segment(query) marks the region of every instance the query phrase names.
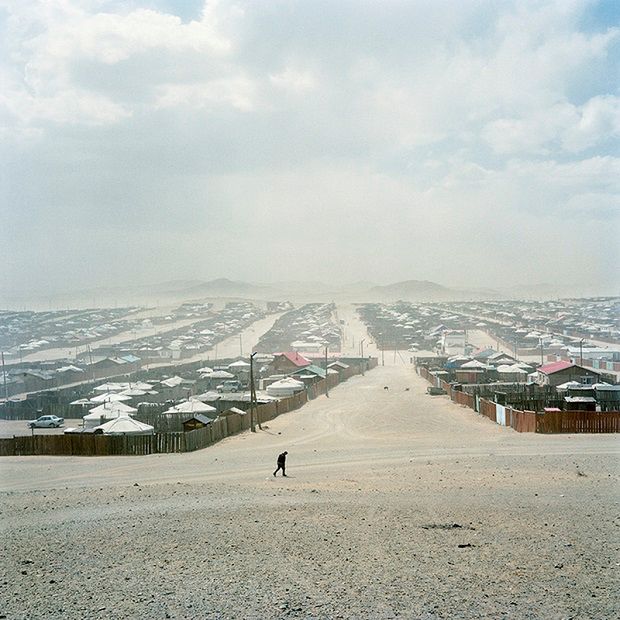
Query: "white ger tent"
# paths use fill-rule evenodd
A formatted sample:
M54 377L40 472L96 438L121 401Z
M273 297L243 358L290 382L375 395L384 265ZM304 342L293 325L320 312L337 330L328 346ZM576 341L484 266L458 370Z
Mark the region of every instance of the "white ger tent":
M171 407L163 413L169 414L188 413L212 413L217 411L217 409L199 400L191 399L191 400L182 402L176 405Z
M287 397L305 389L304 383L291 378L286 378L275 382L268 386L266 391L270 396L279 397Z
M131 396L124 395L119 393L105 393L94 397L90 399L90 403L94 403L119 402L124 401L131 400Z
M83 417L83 423L85 428L91 428L101 424L103 420L108 421L116 418L120 416L128 416L137 412L136 408L130 407L121 402L117 402L115 403L106 403L94 408L90 410L88 414Z
M97 426L94 430L95 434L116 435L150 435L154 434L154 427L133 419L127 415L121 415L101 425Z

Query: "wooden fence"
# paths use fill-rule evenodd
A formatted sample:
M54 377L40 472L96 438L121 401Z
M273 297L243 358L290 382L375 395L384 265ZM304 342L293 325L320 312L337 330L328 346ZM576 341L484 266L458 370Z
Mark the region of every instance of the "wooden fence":
M538 413L528 410L522 411L509 406L503 406L488 399L455 389L447 382L436 376L425 367L417 367L418 374L435 386L443 388L450 397L452 401L472 409L500 425L510 427L518 432L557 433L613 433L620 432L620 412L594 412L574 411L544 412Z
M456 390L451 390L451 399L455 402L461 405L466 406L472 409L476 408L475 407L475 400L474 396L465 392L460 391Z
M559 412L548 412L536 415L536 432L543 433L615 433L620 432L620 412L598 412L576 411L563 411Z
M479 399L479 413L484 416L488 417L490 419L494 422L496 422L496 410L495 403L491 401L484 399Z
M147 455L156 453L179 452L183 451L184 441L183 433L161 433L156 435L120 436L113 436L89 434L38 435L30 436L21 436L0 439L0 456L52 455L73 456Z
M536 432L537 414L532 411L522 411L511 409L511 419L510 426L518 432Z
M85 434L42 435L18 436L11 438L0 438L0 456L53 455L82 456L145 455L160 453L188 452L204 448L220 440L248 429L251 423L249 411L243 414L235 413L221 416L205 427L187 432L172 430L179 428L181 417L171 417L158 411L152 412L147 411L139 413L136 418L154 425L157 431L154 435L120 436ZM280 415L300 408L311 399L325 393L325 379L310 386L305 390L287 398L259 405L255 408L255 422L261 424L269 421ZM328 376L329 389L359 372L357 368L349 368L347 372Z

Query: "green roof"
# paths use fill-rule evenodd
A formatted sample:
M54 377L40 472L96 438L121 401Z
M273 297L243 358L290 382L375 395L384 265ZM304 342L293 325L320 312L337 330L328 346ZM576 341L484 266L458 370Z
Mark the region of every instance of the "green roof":
M298 374L301 372L305 373L308 372L316 375L321 378L325 378L326 374L325 369L322 368L313 364L309 365L292 374Z

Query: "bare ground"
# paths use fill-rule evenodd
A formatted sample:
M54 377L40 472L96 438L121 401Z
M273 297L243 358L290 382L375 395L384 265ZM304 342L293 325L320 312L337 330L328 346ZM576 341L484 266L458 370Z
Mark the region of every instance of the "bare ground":
M547 436L524 434L501 428L442 397L427 397L424 384L407 365L379 368L342 385L298 411L281 416L255 435L245 433L193 454L105 458L7 458L0 460L2 497L1 520L3 548L0 581L0 615L13 618L616 618L618 607L619 526L618 443L616 436ZM277 453L289 450L288 478L271 477Z

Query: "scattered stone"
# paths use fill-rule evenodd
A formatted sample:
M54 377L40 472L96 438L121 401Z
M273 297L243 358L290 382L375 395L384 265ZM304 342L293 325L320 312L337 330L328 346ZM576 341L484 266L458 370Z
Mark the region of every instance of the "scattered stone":
M453 523L449 524L428 524L420 526L423 529L430 529L447 530L460 529L475 530L475 528L471 526L462 525L458 523Z

